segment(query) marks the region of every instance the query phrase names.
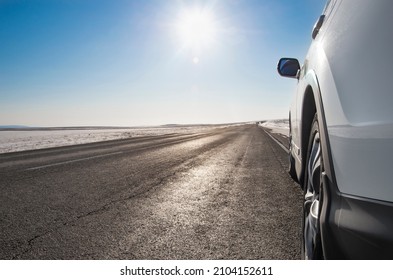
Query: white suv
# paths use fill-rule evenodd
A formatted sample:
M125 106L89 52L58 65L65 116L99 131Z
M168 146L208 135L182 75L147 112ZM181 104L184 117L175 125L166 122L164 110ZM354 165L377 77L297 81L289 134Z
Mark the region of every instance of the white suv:
M303 255L305 259L393 259L393 60L393 0L332 0L327 2L323 13L315 25L312 34L313 41L302 67L296 59L282 57L278 64L278 72L283 76L296 78L298 83L296 92L290 110L290 161L289 171L292 177L300 183L304 190Z

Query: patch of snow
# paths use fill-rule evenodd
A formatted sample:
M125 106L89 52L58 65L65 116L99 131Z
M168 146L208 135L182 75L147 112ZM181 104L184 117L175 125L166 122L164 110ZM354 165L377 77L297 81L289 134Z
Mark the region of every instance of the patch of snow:
M278 120L271 120L260 123L259 126L267 128L272 130L273 133L281 134L285 136L289 137L289 120L287 119L282 119Z

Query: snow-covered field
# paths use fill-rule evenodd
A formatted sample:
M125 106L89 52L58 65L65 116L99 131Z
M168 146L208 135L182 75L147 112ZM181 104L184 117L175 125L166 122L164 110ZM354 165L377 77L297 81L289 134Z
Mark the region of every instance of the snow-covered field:
M216 126L185 126L136 128L116 129L54 129L34 130L36 129L12 130L0 131L0 154L5 153L19 151L32 150L46 148L80 144L119 139L144 136L149 136L162 135L176 133L197 133L206 131L214 128L228 126L226 125L218 125Z
M265 127L271 129L273 133L276 133L281 134L288 137L289 135L289 120L287 119L282 119L280 120L270 120L259 124L260 126Z
M0 154L4 153L55 147L88 143L127 138L145 136L153 136L177 133L181 134L188 133L198 133L221 127L226 127L230 125L202 126L185 126L161 127L105 129L48 129L38 130L34 129L8 130L0 131ZM273 133L279 133L288 136L289 132L288 120L270 120L259 125L271 129Z

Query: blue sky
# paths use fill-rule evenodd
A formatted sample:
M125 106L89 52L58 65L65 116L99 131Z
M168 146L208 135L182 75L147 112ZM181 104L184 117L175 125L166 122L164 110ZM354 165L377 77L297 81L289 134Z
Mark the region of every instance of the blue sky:
M324 7L325 0L207 0L203 1L159 0L134 1L116 0L32 0L28 1L10 0L0 0L0 125L59 126L89 126L100 125L121 126L202 123L224 123L261 120L287 117L289 105L295 85L295 80L280 78L276 72L276 63L280 57L296 57L303 60L311 40L311 28ZM195 37L195 30L185 29L188 14L208 15L208 22L198 22L199 37Z

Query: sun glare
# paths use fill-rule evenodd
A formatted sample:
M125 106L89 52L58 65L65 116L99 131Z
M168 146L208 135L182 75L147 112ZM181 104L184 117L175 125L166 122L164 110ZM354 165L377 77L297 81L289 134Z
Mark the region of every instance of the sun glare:
M216 33L216 24L213 16L211 12L195 9L193 10L184 10L180 15L176 24L177 32L180 41L183 47L191 49L195 51L199 51L205 48L211 47L214 42Z

